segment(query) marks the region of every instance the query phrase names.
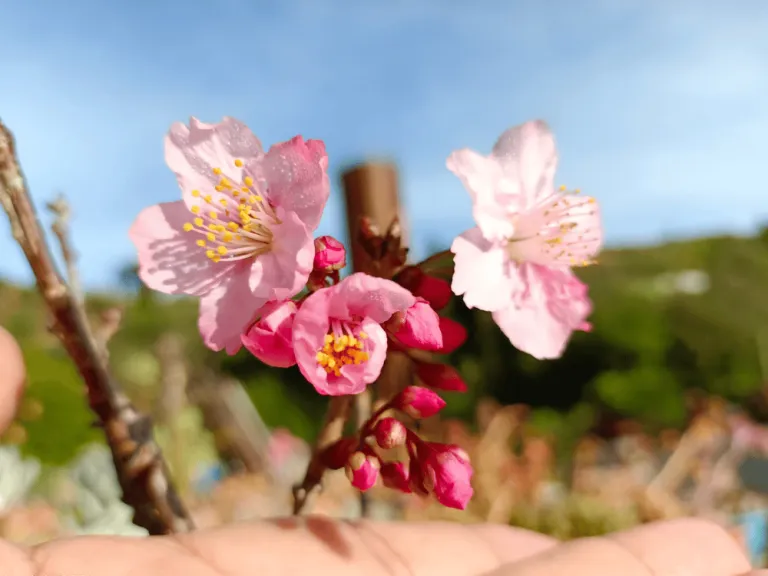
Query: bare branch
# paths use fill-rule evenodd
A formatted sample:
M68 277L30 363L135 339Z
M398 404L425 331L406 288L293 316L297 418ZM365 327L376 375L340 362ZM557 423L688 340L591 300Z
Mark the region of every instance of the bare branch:
M77 256L72 247L69 237L69 227L71 216L71 209L65 197L61 193L55 200L46 204L47 208L55 217L51 229L58 241L66 267L67 277L67 283L71 294L81 304L84 300L84 295L81 288L79 276L77 268Z
M194 528L191 518L175 491L161 453L153 438L151 421L135 409L116 381L111 378L100 345L94 337L79 301L57 272L29 194L16 154L13 136L0 121L0 203L8 215L13 236L22 249L35 277L38 288L53 318L53 330L76 365L84 381L91 410L96 414L110 448L123 494L123 501L135 509L134 522L154 535L189 531Z

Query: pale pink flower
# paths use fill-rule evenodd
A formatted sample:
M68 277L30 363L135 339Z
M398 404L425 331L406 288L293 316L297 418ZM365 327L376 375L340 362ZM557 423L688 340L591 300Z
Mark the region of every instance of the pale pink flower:
M415 303L415 297L405 289L390 280L372 277L362 273L354 273L337 284L314 292L301 305L293 321L293 344L298 366L304 376L320 394L333 396L359 393L378 378L386 356L387 346L387 335L381 324L388 321L396 312L404 312Z
M320 220L330 189L327 173L328 161L323 141L305 141L300 137L273 146L265 155L260 142L242 122L228 117L218 124L206 124L192 117L189 128L181 123L173 124L165 143L166 162L176 176L182 192L182 201L157 204L142 211L128 232L138 251L140 278L149 288L169 294L184 294L200 297L199 329L207 347L233 354L241 347L240 334L254 319L260 307L269 301L289 299L302 289L311 271L314 254L312 235Z
M379 475L380 463L379 459L375 456L358 451L352 454L347 463L345 470L346 474L352 485L361 491L366 491L373 487Z
M590 264L602 245L603 235L597 204L593 198L553 187L557 156L552 134L544 121L533 121L511 129L501 135L490 155L486 157L467 149L451 153L446 166L459 177L473 200L473 215L478 226L457 237L450 250L454 253L455 271L452 284L453 293L462 295L467 306L495 313L494 318L516 347L538 358L553 358L560 355L572 331L584 328L592 305L569 268Z
M295 365L296 361L292 342L293 322L297 309L296 303L290 300L280 302L268 302L259 312L260 318L241 336L241 340L246 349L265 364L276 367L285 368Z

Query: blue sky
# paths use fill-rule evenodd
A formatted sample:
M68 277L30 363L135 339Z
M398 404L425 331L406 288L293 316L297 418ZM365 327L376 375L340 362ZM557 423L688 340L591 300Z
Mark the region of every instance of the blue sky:
M486 153L502 130L531 118L545 118L554 129L561 155L558 181L600 198L608 239L613 244L647 243L666 238L720 232L749 232L768 217L768 203L763 199L768 144L768 3L763 0L397 0L184 0L0 0L0 116L16 135L22 162L38 206L61 190L68 195L75 213L74 234L86 286L102 288L114 283L118 268L134 256L126 231L142 206L178 198L178 189L162 158L162 139L170 124L193 115L210 122L227 115L244 119L266 145L298 135L326 140L336 187L320 232L343 235L343 209L337 184L339 168L368 157L390 157L398 162L415 255L423 255L430 244L447 245L453 236L472 225L468 197L444 165L450 151L467 146ZM0 260L0 278L29 279L21 253L13 245ZM0 222L0 242L11 242L5 221Z

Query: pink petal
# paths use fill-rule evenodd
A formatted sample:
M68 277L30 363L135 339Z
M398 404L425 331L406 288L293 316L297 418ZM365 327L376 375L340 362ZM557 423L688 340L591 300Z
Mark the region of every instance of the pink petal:
M200 202L191 195L193 190L198 190L204 195L211 195L213 204L218 206L220 200L228 197L216 192L215 187L223 176L233 183L242 183L245 165L257 163L265 156L260 142L245 124L233 118L225 117L219 124L209 124L201 122L193 117L188 127L182 123L173 123L165 141L165 156L167 165L176 175L184 200L189 207ZM237 167L234 163L235 159L243 160L244 167ZM220 168L223 174L217 175L213 173L213 168Z
M262 164L263 174L269 185L268 197L273 204L295 212L311 232L317 228L330 192L330 182L327 174L328 160L324 143L320 140L309 140L305 142L301 136L297 136L289 141L273 145L267 153Z
M215 351L226 350L227 354L234 355L242 346L241 336L253 321L261 307L266 303L266 299L254 297L248 285L250 262L240 260L232 273L226 278L226 282L219 285L213 290L201 298L198 325L201 335L206 346Z
M536 199L548 196L554 192L554 176L557 166L558 158L553 135L544 121L537 120L528 122L505 131L499 138L493 149L492 157L499 160L507 180L518 182L527 208L533 206Z
M285 368L295 365L296 361L292 341L293 322L297 309L296 304L291 300L280 302L271 302L262 307L259 320L253 324L241 338L242 344L258 359L270 366Z
M592 306L587 294L587 287L577 279L569 269L555 269L533 264L521 264L518 269L519 278L526 287L507 308L496 311L492 315L494 320L516 348L533 356L538 359L553 359L561 356L573 331L584 327L584 320L590 315Z
M520 196L515 189L507 190L505 184L501 167L495 158L488 158L468 149L454 151L447 160L446 167L459 178L470 195L473 205L473 215L484 236L490 240L501 240L511 237L514 233L514 227L510 215L510 208L520 203Z
M201 237L184 231L182 226L193 218L182 201L151 205L140 213L129 230L129 237L137 248L139 264L139 277L151 289L168 294L183 294L199 296L206 294L224 282L232 267L225 264L214 265L206 256L204 251L194 243Z
M334 287L329 303L329 313L332 317L342 320L348 320L354 317L369 318L379 324L387 321L396 312L404 312L416 303L416 299L409 291L390 280L375 277L362 273L354 273L344 279Z
M416 303L406 311L403 324L395 334L396 338L407 347L430 351L439 351L443 345L443 340L440 325L440 318L425 299L417 299Z
M302 290L312 270L314 255L314 243L310 233L296 214L278 208L277 215L281 223L270 227L274 236L273 250L258 257L253 262L249 282L250 288L255 296L271 300L284 300L292 298Z
M506 307L509 303L511 295L518 283L517 278L508 272L514 266L509 262L503 248L487 241L479 228L473 228L460 235L454 241L450 249L455 254L454 261L455 268L452 283L452 290L456 295L463 296L466 306L492 312Z

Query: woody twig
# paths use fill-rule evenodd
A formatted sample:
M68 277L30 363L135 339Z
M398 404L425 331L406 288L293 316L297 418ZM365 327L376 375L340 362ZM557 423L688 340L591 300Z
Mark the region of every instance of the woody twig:
M53 229L64 249L70 276L70 286L65 282L57 271L30 197L16 153L14 140L10 131L0 121L0 203L8 216L13 236L22 249L35 277L38 289L52 316L52 329L74 362L85 384L90 407L97 417L99 426L103 428L112 454L123 496L123 501L134 509L134 522L153 535L191 531L194 527L189 514L177 495L161 453L153 438L151 420L136 410L109 372L101 343L97 341L87 320L82 302L74 292L71 283L76 274L74 267L74 254L69 247L66 226Z

